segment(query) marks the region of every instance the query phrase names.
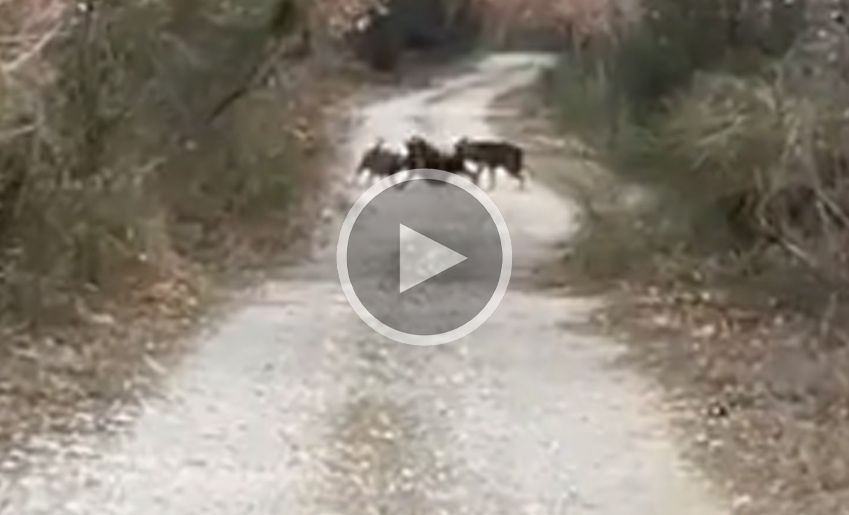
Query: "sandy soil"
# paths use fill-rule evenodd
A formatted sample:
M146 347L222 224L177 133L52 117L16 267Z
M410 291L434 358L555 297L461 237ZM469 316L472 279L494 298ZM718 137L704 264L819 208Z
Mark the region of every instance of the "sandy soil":
M507 221L514 242L515 280L495 315L475 333L451 345L412 348L384 339L363 324L342 296L334 262L334 237L340 216L359 192L338 184L334 191L339 210L329 221L323 242L311 261L289 269L284 280L267 283L235 306L209 334L197 336L197 350L173 371L158 394L145 399L135 411L123 414L127 428L114 436L54 439L48 443L56 451L34 463L26 474L4 476L0 512L18 515L95 513L132 514L464 513L704 514L726 513L724 497L681 457L670 409L658 387L617 362L625 349L612 339L589 336L572 328L588 319L595 303L533 288L524 278L533 278L539 266L557 257L559 245L577 229L578 207L537 180L524 193L504 179L491 195ZM417 91L397 93L363 106L341 163L348 169L355 155L379 135L396 141L415 131L443 141L459 135L486 136L497 130L491 115L510 118L510 112L493 112L492 101L499 95L533 81L546 60L534 55L490 56L471 71Z
M670 403L679 407L676 419L687 456L700 465L730 497L734 513L756 515L845 513L849 502L849 360L841 306L810 305L810 298L796 276L783 276L780 270L760 277L728 278L702 261L645 252L645 234L621 231L640 216L645 202L653 199L650 191L620 182L621 178L598 166L591 151L567 136L554 137L555 129L533 87L499 97L498 106L524 114L505 127L505 134L535 149L533 156L544 181L559 192L592 207L595 213L585 216L584 234L590 234L590 248L573 238L556 258L540 268L539 283L545 287L603 295L605 300L581 329L619 339L629 347L624 361L637 367L662 386Z

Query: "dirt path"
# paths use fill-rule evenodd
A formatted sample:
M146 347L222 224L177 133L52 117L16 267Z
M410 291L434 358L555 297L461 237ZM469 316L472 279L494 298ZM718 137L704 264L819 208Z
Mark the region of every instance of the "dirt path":
M177 370L159 398L149 400L131 430L115 440L62 442L60 457L0 489L0 513L20 515L103 514L137 515L244 514L565 514L719 514L722 503L678 456L660 395L638 376L613 364L622 349L614 343L568 332L565 323L582 320L591 307L584 301L540 293L521 280L555 252L552 247L574 230L575 208L537 181L524 193L504 179L492 196L508 223L514 247L514 280L498 310L481 329L461 341L438 347L410 347L384 339L359 320L343 296L336 271L333 240L313 262L290 270L286 280L266 286L221 324ZM347 163L378 135L397 142L412 132L422 132L437 140L490 134L489 105L497 95L531 81L544 61L526 55L507 55L484 60L477 70L427 89L375 102L361 110L362 122L351 139ZM347 203L360 193L348 191Z

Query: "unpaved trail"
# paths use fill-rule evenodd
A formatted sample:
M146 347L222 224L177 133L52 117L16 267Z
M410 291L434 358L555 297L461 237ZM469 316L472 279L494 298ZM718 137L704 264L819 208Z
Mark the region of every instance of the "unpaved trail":
M499 309L478 331L460 341L436 347L412 347L389 341L368 328L352 311L339 287L333 243L311 263L288 271L287 279L261 289L225 321L171 377L159 398L149 400L130 430L118 438L74 443L75 452L65 452L2 490L4 514L168 515L329 514L483 514L711 515L725 512L720 501L678 456L659 393L640 377L612 363L622 350L614 343L568 332L563 323L582 320L590 306L584 301L536 292L522 280L535 264L553 255L552 245L567 237L574 224L574 207L537 181L524 192L504 178L492 196L508 223L514 247L514 281ZM532 80L541 61L530 56L506 55L484 60L477 70L425 90L378 101L362 110L362 122L350 143L348 162L379 135L396 142L416 131L444 141L460 135L485 136L493 133L486 121L490 103L497 95Z

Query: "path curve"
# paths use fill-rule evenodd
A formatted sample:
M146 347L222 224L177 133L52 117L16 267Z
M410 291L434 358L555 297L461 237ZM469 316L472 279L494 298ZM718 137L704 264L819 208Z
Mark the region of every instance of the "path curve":
M289 270L287 280L268 285L236 311L174 372L161 397L148 401L133 428L116 439L76 443L86 452L69 453L0 490L0 513L19 515L168 515L475 514L712 515L725 512L700 479L678 457L659 395L643 378L612 364L622 350L615 343L568 332L563 323L582 320L591 307L584 301L559 297L522 287L522 276L556 251L552 248L575 228L575 207L536 181L523 193L507 179L491 195L507 221L514 244L514 282L495 315L475 333L457 342L436 347L410 347L384 339L358 319L343 296L336 273L333 243L313 263ZM485 119L495 96L533 80L546 59L528 54L490 56L472 71L429 88L372 103L360 112L362 122L351 139L347 163L378 136L396 142L417 131L446 142L462 135L487 136L494 132ZM351 202L361 192L349 191Z

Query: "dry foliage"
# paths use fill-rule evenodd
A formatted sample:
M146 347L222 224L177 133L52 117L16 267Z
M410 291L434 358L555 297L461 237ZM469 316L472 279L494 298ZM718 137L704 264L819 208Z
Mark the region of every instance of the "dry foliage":
M745 233L780 244L792 260L801 262L820 275L826 283L843 289L849 285L845 271L847 236L846 148L849 78L849 35L841 2L746 2L739 0L707 2L694 6L674 0L645 0L640 23L613 26L612 37L572 49L579 59L572 59L562 77L565 115L595 131L602 125L608 133L604 142L631 168L657 168L653 177L691 200L691 208L714 202L715 210L729 210L727 225L747 225Z
M849 336L846 305L849 240L849 35L847 3L840 1L780 2L645 0L646 18L618 34L613 44L575 51L554 79L565 125L588 136L619 174L653 188L661 199L650 214L614 213L597 234L588 231L571 258L581 276L593 274L626 281L629 301L606 313L603 321L618 332L643 333L634 349L677 390L683 386L688 398L704 403L691 430L699 437L693 445L737 494L741 513L833 513L845 504L849 466L846 456ZM712 231L730 233L728 238L713 238Z
M279 254L291 241L290 227L301 215L302 199L323 184L303 163L315 154L316 125L332 92L340 88L301 49L308 11L288 20L268 20L283 2L257 2L248 7L207 0L73 2L69 0L0 0L0 453L10 443L21 445L33 430L75 431L69 423L76 409L104 409L137 388L138 373L149 367L156 374L174 336L185 330L204 303L210 263L242 269L261 257Z
M249 8L204 0L87 3L64 0L0 0L0 311L31 324L66 322L82 316L84 299L121 295L178 273L201 244L217 239L228 223L276 212L274 224L287 217L300 179L294 171L304 148L304 126L283 122L305 107L297 93L310 73L308 65L285 52L320 6L283 0L257 3ZM277 114L273 120L244 120L250 111ZM258 133L250 126L262 123L264 137L248 141L238 136ZM281 60L292 59L283 75L275 66Z

